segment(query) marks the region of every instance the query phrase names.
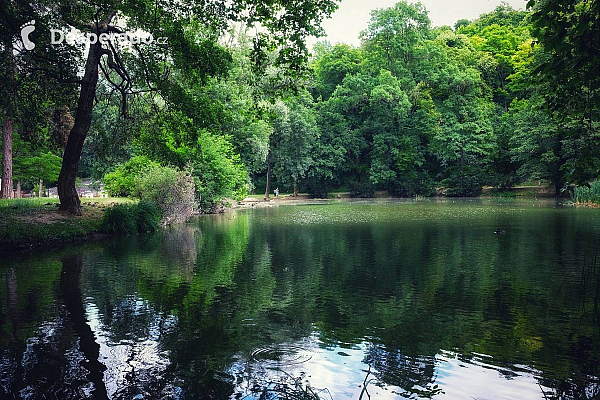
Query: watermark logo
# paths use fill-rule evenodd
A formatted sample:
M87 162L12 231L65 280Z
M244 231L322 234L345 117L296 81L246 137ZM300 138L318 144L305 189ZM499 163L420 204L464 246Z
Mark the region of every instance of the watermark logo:
M90 33L86 34L79 32L73 31L66 33L63 31L55 29L50 29L50 43L53 45L60 45L65 42L68 44L85 43L86 42L92 45L99 42L104 45L109 42L120 42L132 45L156 43L160 45L167 45L167 37L155 38L152 34L140 32L132 35L125 33L100 33L102 34ZM21 38L25 49L29 51L35 49L35 43L29 39L29 35L36 29L35 24L35 19L21 26Z
M125 33L103 33L99 34L93 33L89 33L85 34L73 32L66 34L61 30L51 29L51 45L59 45L65 42L69 44L82 43L88 42L89 44L93 45L99 42L103 45L107 44L109 42L119 42L132 45L145 44L151 44L155 42L158 44L163 45L167 43L167 39L163 37L159 38L154 38L153 34L136 34L132 35Z
M29 51L34 49L36 44L29 39L29 34L31 34L35 29L35 20L33 20L23 25L21 29L21 38L24 45L25 49Z

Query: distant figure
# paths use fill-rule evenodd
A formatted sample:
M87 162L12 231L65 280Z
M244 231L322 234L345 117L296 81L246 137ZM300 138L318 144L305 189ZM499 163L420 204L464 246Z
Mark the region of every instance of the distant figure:
M505 234L505 231L502 229L498 228L494 233L494 234L501 235Z
M279 188L277 188L274 190L274 194L276 198L278 198L279 192Z

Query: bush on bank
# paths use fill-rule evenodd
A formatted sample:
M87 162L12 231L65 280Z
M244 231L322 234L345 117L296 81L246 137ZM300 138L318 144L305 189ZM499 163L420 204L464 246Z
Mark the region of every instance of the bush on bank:
M134 195L143 201L149 201L156 205L162 213L163 217L163 223L172 223L184 221L196 211L195 191L196 185L190 171L184 169L183 171L173 167L165 167L154 165L136 177L135 184Z
M102 221L101 230L106 233L111 234L131 234L153 232L157 230L162 215L156 205L151 202L141 201L136 204L118 204L106 210Z
M112 196L124 196L141 200L151 202L158 208L163 217L163 223L170 223L182 221L186 219L196 211L196 185L190 170L181 170L175 167L167 166L162 166L144 156L136 156L104 176L105 190ZM130 222L128 228L123 227L126 232L132 229ZM117 209L117 213L125 211Z

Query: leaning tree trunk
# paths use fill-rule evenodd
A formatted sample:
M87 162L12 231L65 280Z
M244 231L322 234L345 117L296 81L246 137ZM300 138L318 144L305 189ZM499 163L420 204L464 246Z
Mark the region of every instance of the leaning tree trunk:
M102 48L98 41L96 44L90 45L83 78L81 84L80 96L78 102L74 124L70 132L63 157L63 161L58 183L58 193L60 200L60 209L75 215L81 215L82 213L80 200L77 193L75 185L78 171L78 167L83 145L92 121L92 113L98 79L98 73L100 60L102 56Z
M3 138L2 153L2 186L0 196L2 199L13 198L12 159L13 124L13 120L5 114L2 129Z

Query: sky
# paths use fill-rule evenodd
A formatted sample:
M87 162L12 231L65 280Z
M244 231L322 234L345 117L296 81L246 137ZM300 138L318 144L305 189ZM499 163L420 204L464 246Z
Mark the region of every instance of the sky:
M342 0L338 10L333 14L331 19L324 21L322 25L328 36L317 40L328 40L333 44L340 42L356 45L361 44L358 37L360 31L366 29L370 16L370 11L374 9L392 7L398 0ZM492 11L502 0L420 0L429 12L429 16L432 22L432 26L448 25L453 26L458 19L467 19L471 20L477 18L480 14ZM526 0L506 0L514 9L525 9ZM311 38L308 42L310 46L315 43L317 39Z

